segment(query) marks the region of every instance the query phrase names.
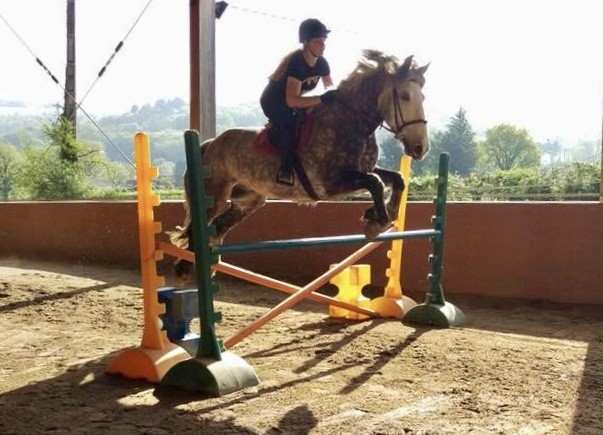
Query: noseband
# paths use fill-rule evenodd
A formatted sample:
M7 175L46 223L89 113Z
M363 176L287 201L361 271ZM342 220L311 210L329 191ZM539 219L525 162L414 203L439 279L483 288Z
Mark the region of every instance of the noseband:
M394 134L396 138L401 134L403 129L408 126L419 123L427 124L427 120L420 118L408 121L405 121L402 110L398 95L397 88L394 86L392 90L392 95L394 106L395 126L395 130L386 125L385 122L381 123L382 127Z

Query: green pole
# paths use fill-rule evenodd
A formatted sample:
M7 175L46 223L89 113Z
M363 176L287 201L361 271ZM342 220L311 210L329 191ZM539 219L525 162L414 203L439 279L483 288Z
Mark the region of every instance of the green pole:
M428 230L412 230L408 231L383 233L371 239L368 238L364 235L355 235L335 236L289 239L225 245L215 246L211 248L212 254L217 254L221 255L225 254L242 253L252 251L256 252L259 251L300 248L310 248L322 246L330 246L346 244L354 244L367 243L377 241L381 241L435 237L439 237L439 231L430 229Z
M221 312L214 312L213 296L218 290L218 286L213 282L211 268L217 261L217 257L210 253L209 246L210 232L215 233L215 227L207 225L207 210L212 204L212 198L205 194L202 184L204 179L210 176L209 169L202 166L201 151L198 133L190 130L185 132L185 145L191 202L192 230L195 258L195 269L199 292L198 302L199 306L200 336L200 341L197 352L197 357L209 357L220 361L223 348L222 343L216 339L215 322L220 320Z
M218 262L218 257L210 251L209 240L215 233L215 227L209 224L207 218L208 208L212 206L212 198L206 195L203 181L211 175L209 169L203 166L199 136L198 131L190 130L184 134L187 163L192 224L192 235L195 258L195 270L197 281L197 297L200 328L200 336L195 357L178 363L167 372L161 382L163 384L201 392L217 397L259 384L259 380L253 368L240 357L229 351L225 350L222 341L216 338L215 323L221 319L221 313L214 311L214 294L219 290L212 277L212 265Z
M410 309L403 317L403 322L446 327L463 325L466 321L463 312L453 304L445 300L441 282L443 266L443 248L445 229L449 157L449 153L440 153L439 170L437 182L437 193L434 199L435 213L432 217L432 223L436 234L431 237L432 246L432 253L429 257L432 272L428 274L429 285L425 302Z
M431 238L433 245L433 252L429 258L432 268L432 272L428 276L430 283L430 290L427 294L427 298L426 302L435 304L444 305L445 301L441 281L442 277L443 259L444 227L445 227L448 181L449 153L442 153L439 162L439 169L437 183L437 194L434 200L436 210L435 214L432 218L435 230L439 232L437 235Z

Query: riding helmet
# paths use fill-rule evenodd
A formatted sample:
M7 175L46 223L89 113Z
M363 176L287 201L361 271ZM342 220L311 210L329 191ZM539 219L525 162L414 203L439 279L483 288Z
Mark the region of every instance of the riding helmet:
M320 20L313 18L304 20L300 25L299 30L299 42L302 43L314 38L326 38L330 31Z

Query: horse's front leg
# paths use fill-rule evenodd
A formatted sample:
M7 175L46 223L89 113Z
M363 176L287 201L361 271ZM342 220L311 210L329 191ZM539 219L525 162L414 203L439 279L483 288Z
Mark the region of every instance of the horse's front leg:
M373 172L379 176L386 186L390 186L392 190L386 205L388 214L392 221L397 219L402 195L405 188L405 180L400 172L388 170L376 167Z
M384 201L384 185L379 176L373 173L366 173L353 170L346 170L343 178L347 188L351 191L362 190L366 190L370 193L374 203L374 206L368 209L363 216L364 226L364 232L367 238L374 238L382 232L387 226L391 220L388 215Z

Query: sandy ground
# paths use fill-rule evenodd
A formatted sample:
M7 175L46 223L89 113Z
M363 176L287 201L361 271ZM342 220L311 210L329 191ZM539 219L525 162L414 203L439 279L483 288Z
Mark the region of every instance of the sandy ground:
M262 384L217 399L103 373L108 361L122 349L140 344L142 327L142 300L137 271L0 259L0 434L74 433L89 434L169 434L173 433L248 434L603 434L603 307L572 306L512 300L456 297L451 301L463 309L470 323L463 327L446 329L414 328L393 320L347 321L329 319L325 307L304 301L231 349L254 367ZM217 295L216 308L222 312L225 320L218 325L218 334L225 339L282 299L283 295L221 277L221 290Z

